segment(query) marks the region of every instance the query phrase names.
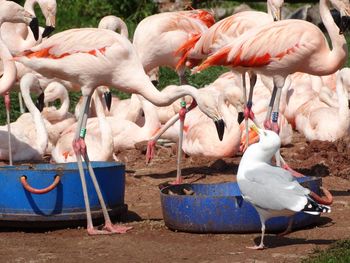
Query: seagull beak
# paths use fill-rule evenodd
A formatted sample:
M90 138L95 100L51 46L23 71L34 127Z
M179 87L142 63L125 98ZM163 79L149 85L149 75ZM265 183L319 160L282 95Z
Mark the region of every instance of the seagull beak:
M250 128L254 131L259 135L261 134L261 133L258 128L254 125L253 124Z
M38 19L35 17L34 17L29 24L29 26L31 30L33 33L35 40L38 40L39 38L39 26Z
M46 26L43 33L42 34L42 38L44 38L50 36L50 35L55 29L55 27L51 26Z
M224 134L225 124L223 120L224 119L218 119L220 120L215 120L214 122L217 130L218 136L220 140L221 141L222 141Z
M105 92L104 93L104 97L108 111L110 111L112 100L112 93L109 91Z
M38 109L41 113L45 105L44 100L44 93L41 93L37 99L37 100L35 104L35 105Z
M339 33L340 34L344 34L346 30L347 30L349 26L350 18L349 16L342 16L341 18L341 22L339 28L340 26Z

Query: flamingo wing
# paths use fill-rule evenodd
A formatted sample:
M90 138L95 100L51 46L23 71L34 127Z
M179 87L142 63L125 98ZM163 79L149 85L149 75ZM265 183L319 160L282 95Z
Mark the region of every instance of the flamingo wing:
M109 30L102 29L88 28L81 29L73 29L61 32L52 36L41 44L36 46L32 48L27 52L26 56L31 57L35 57L60 58L66 55L77 53L90 53L96 50L104 51L106 47L110 46L116 42L121 42L120 37L118 34Z

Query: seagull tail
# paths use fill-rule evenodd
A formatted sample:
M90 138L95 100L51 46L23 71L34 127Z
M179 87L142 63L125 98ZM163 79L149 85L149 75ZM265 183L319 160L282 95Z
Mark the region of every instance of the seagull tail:
M324 193L326 197L325 198L321 198L320 196L313 192L310 193L307 197L308 202L307 203L302 211L306 213L317 215L321 213L330 213L331 209L329 205L333 203L333 197L330 192L326 189L321 187L321 188Z

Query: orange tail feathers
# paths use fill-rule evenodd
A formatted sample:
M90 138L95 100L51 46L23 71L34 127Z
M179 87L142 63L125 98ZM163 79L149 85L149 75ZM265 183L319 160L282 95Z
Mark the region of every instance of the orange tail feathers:
M197 19L201 20L208 28L212 26L215 22L214 14L213 12L209 12L205 10L199 9L194 9L191 13L190 11L189 16L194 18Z
M181 57L176 66L176 70L177 70L183 65L184 65L187 59L188 55L190 51L195 45L198 41L200 39L201 35L200 33L194 35L190 38L175 51L174 54L176 56L181 54Z
M227 58L230 51L230 48L228 47L224 47L207 58L204 62L194 69L192 73L196 73L201 71L211 66L216 65L228 65Z

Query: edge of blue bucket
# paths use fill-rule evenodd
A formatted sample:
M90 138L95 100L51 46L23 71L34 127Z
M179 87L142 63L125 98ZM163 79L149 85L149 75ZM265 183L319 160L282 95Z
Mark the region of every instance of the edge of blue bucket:
M39 228L53 228L70 227L86 225L86 217L85 206L83 206L81 211L75 211L64 213L48 215L48 216L16 212L15 213L7 212L0 213L0 227ZM71 162L69 163L52 164L46 163L31 163L25 164L0 166L0 172L5 170L8 174L12 171L28 171L26 170L42 172L55 170L65 172L77 171L78 167L76 162ZM116 219L127 213L128 209L127 204L121 204L111 207L106 206L111 219ZM125 169L125 164L117 162L106 162L92 161L91 164L94 169L107 168L117 166ZM92 207L91 212L94 222L99 224L103 222L103 214L101 209ZM83 168L87 169L85 162L83 162Z

